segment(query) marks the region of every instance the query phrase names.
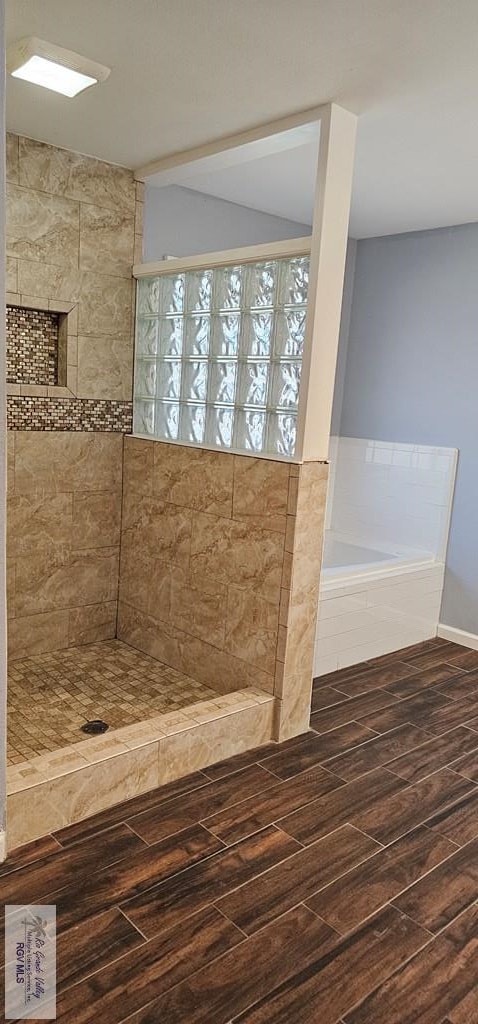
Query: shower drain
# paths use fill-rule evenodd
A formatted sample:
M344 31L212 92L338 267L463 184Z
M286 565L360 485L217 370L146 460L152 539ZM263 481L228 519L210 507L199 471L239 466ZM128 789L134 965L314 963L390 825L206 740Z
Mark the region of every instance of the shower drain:
M87 734L91 734L95 735L102 734L107 731L109 727L107 723L102 720L91 720L85 722L81 727L81 731Z

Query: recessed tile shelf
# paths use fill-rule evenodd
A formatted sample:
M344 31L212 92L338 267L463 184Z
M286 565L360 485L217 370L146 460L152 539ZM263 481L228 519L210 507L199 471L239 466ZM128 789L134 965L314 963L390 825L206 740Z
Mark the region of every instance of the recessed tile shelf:
M6 292L7 312L7 397L27 397L74 398L77 393L78 331L78 306L74 303L33 297L19 293ZM52 351L52 328L54 324L56 331L56 351Z
M7 305L6 314L6 365L7 383L14 383L26 385L58 385L58 364L60 317L56 312Z

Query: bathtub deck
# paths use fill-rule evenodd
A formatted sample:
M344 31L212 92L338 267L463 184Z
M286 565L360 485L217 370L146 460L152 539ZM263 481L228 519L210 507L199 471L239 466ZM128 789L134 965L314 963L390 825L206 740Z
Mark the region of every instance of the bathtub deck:
M436 639L315 681L310 733L293 740L241 754L17 849L0 869L0 893L3 903L56 902L58 933L58 1022L117 1024L129 1018L137 1024L212 1024L272 1024L281 1022L335 1024L461 1024L478 1021L478 871L478 654Z

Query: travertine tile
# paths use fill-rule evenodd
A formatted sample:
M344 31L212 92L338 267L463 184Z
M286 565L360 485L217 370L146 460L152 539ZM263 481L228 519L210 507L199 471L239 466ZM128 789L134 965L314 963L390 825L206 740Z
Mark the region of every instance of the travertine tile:
M277 661L283 664L285 663L286 650L287 640L287 625L279 624L278 631L278 640L276 653L276 657Z
M131 325L132 294L132 280L109 275L83 271L81 277L81 286L79 304L79 320L78 327L79 335L109 335L126 337L130 335Z
M298 490L299 482L299 474L293 475L291 471L289 478L288 500L287 505L287 511L289 515L296 515L297 509Z
M127 646L115 639L42 654L9 663L8 757L9 763L18 764L68 747L87 761L95 761L121 749L140 746L163 734L196 724L194 708L209 708L217 696L213 689ZM89 719L102 719L110 728L105 734L91 739L80 730L83 725ZM133 735L123 735L124 727L138 726ZM157 719L166 714L164 723Z
M78 367L74 364L67 364L66 379L66 384L68 388L73 395L76 395L77 390L78 386Z
M116 598L117 588L119 553L117 547L109 548L105 547L72 552L66 564L52 565L51 554L36 553L35 557L29 556L21 556L17 559L15 608L18 616L32 615L38 612L45 612L110 601Z
M80 204L80 266L82 270L130 278L132 269L135 225L133 212L129 212L120 208L113 209L87 204Z
M22 494L29 493L72 491L121 490L122 435L101 433L37 432L16 432L15 449L15 491Z
M226 587L213 581L204 580L188 573L177 563L173 565L154 557L149 547L143 548L128 532L123 535L121 556L120 595L122 600L154 618L221 648L224 646L224 637L226 606Z
M22 306L26 309L34 310L37 309L41 311L49 311L49 300L45 298L41 298L34 296L26 294L22 294Z
M289 515L286 534L287 561L283 566L283 586L277 654L277 661L284 664L276 673L275 693L280 698L276 712L275 736L283 741L307 729L310 709L319 586L322 551L328 466L321 463L308 463L300 466L297 482L289 496L289 500L295 508L295 515Z
M7 185L6 221L7 225L6 242L7 255L24 259L50 263L64 267L78 267L79 223L79 211L78 204L69 200L23 189L13 185Z
M19 301L30 298L33 307L68 313L68 351L61 364L62 382L82 398L126 401L131 397L133 300L131 273L135 232L141 232L140 220L136 221L136 185L131 171L22 137L10 136L8 143L10 191L8 224L11 248L8 263L8 288ZM85 642L111 636L116 614L116 600L106 566L104 547L118 547L118 520L122 482L122 440L121 435L20 430L18 442L17 479L10 459L8 492L19 500L11 509L10 547L21 562L9 559L9 606L12 614L17 597L21 615L11 631L11 649L18 652L46 650L49 635L53 646L64 647L66 616L70 642ZM116 499L107 510L93 492L115 490ZM46 413L49 399L55 403L54 415L59 415L58 394L46 396L40 413ZM36 576L39 584L39 600L34 604L29 587ZM67 510L74 493L76 514L74 529ZM40 609L54 605L49 626ZM32 567L26 565L30 547L33 552ZM77 331L83 325L78 354ZM99 558L90 553L98 548L104 549ZM81 590L71 605L73 589ZM32 636L27 635L31 618Z
M159 722L161 730L164 735L172 735L189 730L195 725L195 721L192 716L184 712L170 712L159 716Z
M190 574L179 574L174 570L171 580L171 591L170 620L176 627L213 645L222 648L224 644L227 592L225 586Z
M8 799L9 847L13 848L63 826L78 821L106 808L205 766L218 759L224 759L249 748L270 742L274 701L270 699L251 708L241 709L216 720L199 724L187 719L188 728L116 754L108 758L34 784L21 792L11 794ZM58 754L58 766L63 761ZM48 758L43 761L48 770Z
M291 679L288 684L288 695L282 699L276 699L275 720L273 738L281 742L306 732L309 728L310 708L310 692L311 684L307 683L303 686L301 680Z
M143 236L135 234L134 241L134 247L133 264L139 264L143 262Z
M9 849L13 849L45 834L68 824L69 820L64 808L57 803L55 792L52 788L52 782L46 782L30 789L11 793L7 798L8 834L8 843Z
M28 657L52 650L58 650L68 646L68 613L66 609L42 614L31 614L13 618L8 624L8 652L11 660Z
M70 646L93 643L114 638L116 634L117 600L70 609L69 610L68 640Z
M154 444L154 468L153 489L155 495L165 501L200 511L227 516L232 514L233 460L229 454L167 444L159 442Z
M61 149L24 137L20 137L19 151L20 167L20 184L30 188L68 197L82 202L94 204L115 210L119 207L133 211L135 200L135 187L132 171L84 155Z
M227 600L227 613L225 649L243 660L264 670L270 674L274 672L278 625L278 608L275 603L271 603L255 594L229 585Z
M84 492L76 491L72 496L72 515L71 544L74 551L86 548L111 547L119 544L120 537L121 511L118 493L114 491L106 491Z
M131 337L91 336L84 337L80 335L78 339L78 368L76 394L81 398L95 398L122 401L132 401L133 362L133 341Z
M86 817L114 804L154 788L158 783L158 743L152 743L137 750L130 750L33 787L22 793L12 794L8 801L9 843L11 848Z
M270 601L279 604L283 556L283 538L281 534L251 527L247 524L199 513L194 517L192 525L191 570L220 581L253 590Z
M18 183L19 167L19 136L12 133L8 132L6 134L6 178L7 182Z
M156 718L140 722L134 725L127 726L116 730L115 735L119 741L125 745L129 749L136 749L158 740L166 734L160 728L161 715Z
M5 284L7 292L17 293L18 289L18 260L7 256L6 263L6 279Z
M123 464L123 489L124 495L128 495L130 491L144 495L153 495L153 465L155 442L129 436L125 436L124 441Z
M70 301L63 302L59 299L49 300L50 309L56 308L59 312L68 314L67 323L68 334L76 337L78 332L78 306L76 303L72 305Z
M23 383L20 387L20 394L25 397L48 397L48 385L23 385Z
M252 696L254 700L258 703L264 703L270 701L271 694L265 691L252 686L248 688L244 692ZM234 694L229 696L234 697Z
M135 218L134 227L136 235L143 235L144 223L144 202L137 201L135 205Z
M78 743L73 746L73 752L81 755L90 765L128 751L128 746L117 737L116 733L109 734L91 738L87 738Z
M312 516L317 522L322 522L324 518L327 493L328 473L328 465L324 463L317 463L305 463L301 468L300 472L296 514L299 532L296 538L296 544L302 540L301 527L304 532L304 541L307 535L307 524ZM308 537L309 543L321 548L321 538L320 533L318 538L314 532L313 536Z
M86 767L89 763L87 757L83 756L75 746L68 745L58 750L45 753L33 758L29 762L31 766L43 776L45 780L56 778L78 769Z
M18 263L18 289L23 294L28 294L46 298L51 302L64 301L75 303L79 300L81 288L81 278L78 266L70 268L45 262L39 263L22 258Z
M271 739L272 727L273 701L271 701L201 725L191 731L186 731L166 737L159 742L159 781L160 785L250 748L267 743Z
M288 499L289 477L289 464L267 459L256 459L245 456L234 456L234 476L233 517L237 520L243 520L252 526L284 533L285 529Z
M171 576L177 568L159 560L152 562L148 550L138 545L134 536L127 532L122 534L120 568L119 592L121 600L147 614L153 614L167 624L170 619L171 597Z
M63 564L68 560L71 547L73 498L71 493L49 494L32 494L15 494L8 498L7 511L7 552L13 559L21 555L29 557L33 553L44 552L51 555L53 564Z
M285 551L292 554L294 552L296 521L295 515L288 514L286 518L285 537Z
M123 537L126 542L130 541L138 551L142 548L149 558L180 565L187 569L189 560L193 514L189 509L180 508L153 497L129 493L123 505Z
M15 611L15 598L16 582L15 578L16 570L16 564L14 558L9 558L7 553L6 572L7 607L7 615L8 619L14 617Z
M7 769L7 794L15 793L21 790L26 790L45 781L47 777L33 761L16 766L12 766Z
M7 431L7 487L8 495L13 495L15 488L15 433L12 431Z
M279 624L284 627L287 626L289 612L290 598L290 590L283 588L282 587L281 592L279 614Z
M296 604L292 604L293 596L292 592L287 624L287 636L285 656L285 668L286 676L290 673L295 676L309 668L311 681L312 679L313 651L315 640L318 603L318 586L315 595L311 595L311 601Z
M272 692L275 678L262 670L245 662L240 659L178 629L170 623L163 622L128 605L120 599L118 614L118 637L132 646L194 678L220 693L224 693L254 685L265 691Z

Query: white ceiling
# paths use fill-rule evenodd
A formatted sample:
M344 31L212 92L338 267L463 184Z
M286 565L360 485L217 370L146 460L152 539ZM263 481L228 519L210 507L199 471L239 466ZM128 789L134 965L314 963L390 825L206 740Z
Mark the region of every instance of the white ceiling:
M7 88L7 124L11 130L134 168L157 158L333 99L360 115L350 234L363 237L478 220L478 97L477 78L478 0L268 0L29 0L7 0L7 42L32 34L79 52L112 68L109 80L69 100L10 77ZM267 199L284 216L307 222L304 183L311 158L305 147L281 155ZM227 176L202 183L203 190L255 206L253 182L246 188L244 168Z
M312 223L319 151L320 129L318 122L313 122L258 140L166 170L162 170L147 176L147 184L158 187L174 184L296 222L304 226L308 234Z
M317 164L316 147L312 145L302 146L235 166L196 175L192 179L181 180L180 184L192 189L306 225L312 225L314 192Z

